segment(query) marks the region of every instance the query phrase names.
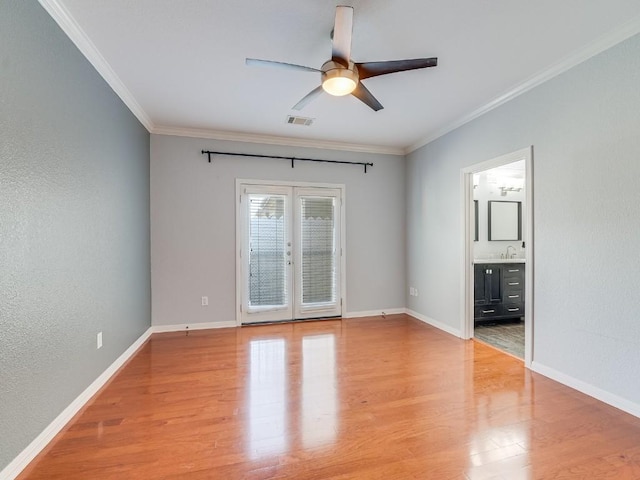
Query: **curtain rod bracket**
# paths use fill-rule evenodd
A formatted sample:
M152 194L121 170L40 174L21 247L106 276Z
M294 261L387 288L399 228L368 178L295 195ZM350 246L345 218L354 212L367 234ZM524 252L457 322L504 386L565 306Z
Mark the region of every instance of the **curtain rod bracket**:
M211 156L214 152L202 150L202 154L207 154L208 156L208 163L211 163Z

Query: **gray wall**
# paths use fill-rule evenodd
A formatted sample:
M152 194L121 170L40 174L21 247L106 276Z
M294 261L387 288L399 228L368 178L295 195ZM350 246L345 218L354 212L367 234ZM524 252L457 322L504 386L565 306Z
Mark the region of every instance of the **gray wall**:
M0 315L0 470L25 448L38 434L150 326L149 207L149 135L35 0L1 0L0 9ZM96 350L96 332L104 333L104 348Z
M405 275L405 228L404 157L252 144L156 135L151 136L151 201L153 325L166 325L235 321L235 178L346 184L347 312L359 312L404 307ZM201 153L202 149L236 152L356 161L370 161L375 165L364 175L362 167L299 162L292 168L287 160L216 156L210 165ZM209 307L201 307L201 296L209 296Z
M407 299L409 308L454 328L459 328L461 259L460 169L532 145L534 149L534 225L535 245L534 362L634 403L640 402L640 320L640 187L640 36L635 36L489 113L412 153L407 160L408 284L420 288L420 297Z

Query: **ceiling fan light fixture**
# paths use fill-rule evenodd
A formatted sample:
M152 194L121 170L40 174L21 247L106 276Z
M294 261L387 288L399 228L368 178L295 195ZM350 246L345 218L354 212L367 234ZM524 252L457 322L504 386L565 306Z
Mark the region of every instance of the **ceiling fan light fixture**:
M353 92L357 86L358 80L358 76L356 72L350 69L344 68L334 68L322 73L322 88L328 93L334 96L342 96L347 95Z
M335 96L343 96L352 93L356 86L356 82L350 78L344 77L335 77L327 79L323 83L323 89L328 93Z

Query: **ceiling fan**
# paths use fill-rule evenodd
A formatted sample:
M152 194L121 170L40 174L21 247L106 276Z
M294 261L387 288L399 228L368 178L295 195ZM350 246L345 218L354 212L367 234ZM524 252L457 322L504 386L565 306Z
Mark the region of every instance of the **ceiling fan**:
M275 61L246 58L246 64L250 66L269 66L301 71L316 72L321 74L321 84L300 100L292 109L300 110L324 91L335 96L353 95L375 111L381 110L383 106L363 84L362 80L373 77L397 72L437 66L437 58L427 58L387 61L356 63L351 60L351 48L353 17L353 7L345 6L337 6L334 27L332 34L332 58L325 62L320 69L299 65Z

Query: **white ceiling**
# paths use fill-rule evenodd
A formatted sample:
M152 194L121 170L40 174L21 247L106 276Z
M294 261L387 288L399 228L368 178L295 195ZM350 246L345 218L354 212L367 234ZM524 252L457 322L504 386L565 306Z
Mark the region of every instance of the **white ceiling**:
M298 113L290 107L320 83L319 74L245 66L245 56L320 67L330 56L336 1L286 0L255 1L183 0L39 0L151 132L395 153L407 152L620 41L640 31L640 0L352 0L347 3L355 7L352 50L353 59L360 62L438 56L438 67L366 79L364 83L386 108L376 113L353 97L332 97L325 94ZM316 119L311 127L287 124L285 120L290 113Z

